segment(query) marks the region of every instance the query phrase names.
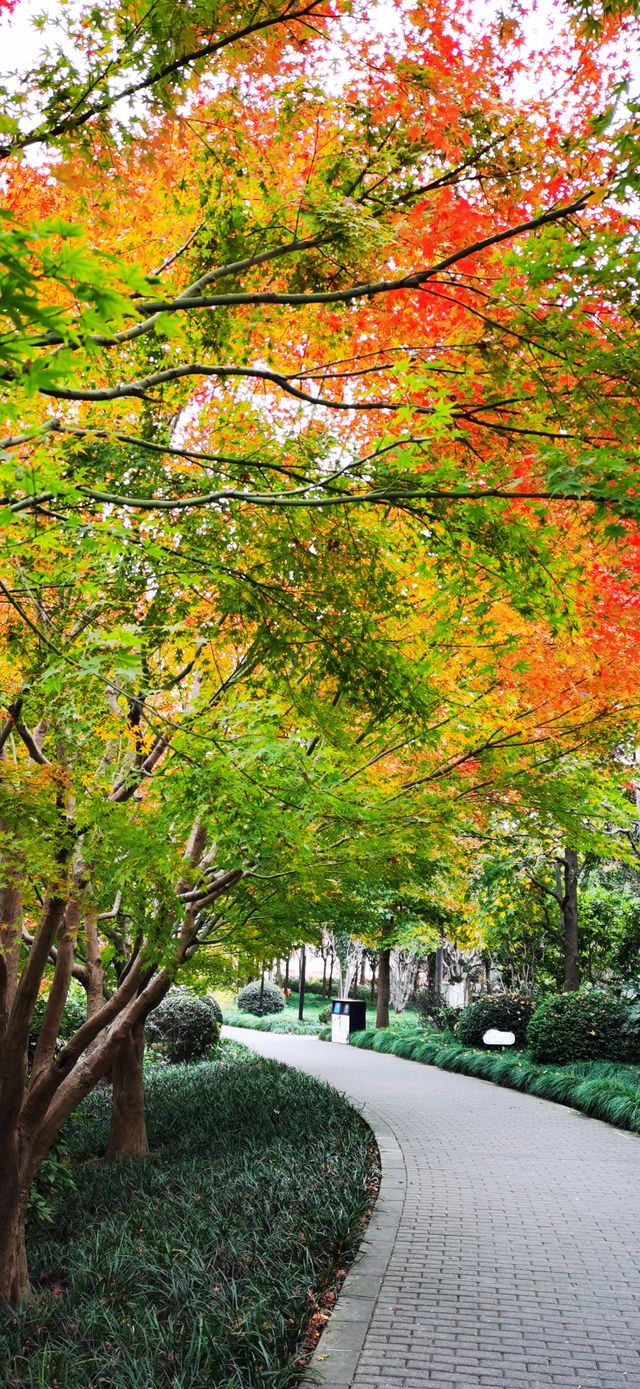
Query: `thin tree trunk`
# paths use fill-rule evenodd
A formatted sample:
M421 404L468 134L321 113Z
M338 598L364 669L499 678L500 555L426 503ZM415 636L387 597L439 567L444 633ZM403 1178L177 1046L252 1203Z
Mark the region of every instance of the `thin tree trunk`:
M284 985L286 991L289 987L289 978L290 958L290 954L287 954L285 960L285 970Z
M328 985L328 996L330 1000L332 996L333 982L334 951L331 951L330 956L330 967Z
M323 975L321 991L321 996L326 998L326 988L327 966L327 962L326 955L323 954Z
M578 952L578 902L577 898L578 856L574 849L566 849L564 859L564 886L563 909L564 933L564 966L565 970L564 985L565 991L574 991L579 988L580 982Z
M366 965L365 957L363 956L360 967L360 975L359 982L362 987L365 983L365 963Z
M378 952L378 995L376 1019L376 1027L385 1028L389 1026L390 980L390 964L391 952L390 948L381 948Z
M374 955L371 965L371 986L370 984L371 1000L373 1001L375 997L377 962L376 958Z
M25 1219L26 1193L22 1187L20 1176L20 1157L17 1130L6 1134L0 1159L0 1300L17 1309L29 1300L30 1294L25 1241Z
M94 907L88 913L85 920L86 962L87 984L86 988L87 998L87 1017L92 1018L104 1004L104 972L101 958L96 916Z
M301 948L299 976L299 998L298 1017L301 1022L304 1018L304 1005L306 977L306 948L304 944Z
M107 1159L142 1157L148 1155L149 1149L146 1129L143 1072L144 1038L144 1021L135 1024L122 1040L113 1062L112 1071L112 1085L113 1091L111 1125L107 1149Z
M443 982L443 948L441 945L435 953L434 986L434 991L438 999L442 996Z
M22 910L22 899L20 885L17 881L7 883L0 893L0 1027L3 1033L15 996L18 975L20 948L20 918Z

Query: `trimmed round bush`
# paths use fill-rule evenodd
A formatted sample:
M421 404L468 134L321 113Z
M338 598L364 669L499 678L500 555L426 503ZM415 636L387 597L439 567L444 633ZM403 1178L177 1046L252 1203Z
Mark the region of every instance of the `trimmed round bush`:
M276 986L265 981L261 994L261 982L257 980L250 983L238 993L236 1001L239 1011L251 1013L257 1017L282 1011L285 1006L285 997L282 991Z
M538 1005L527 1032L527 1044L533 1061L566 1064L574 1061L595 1059L610 1060L624 1060L628 1054L628 1038L625 1032L629 1012L627 1004L612 995L596 990L587 992L572 992L549 997Z
M146 1033L149 1040L159 1044L166 1059L172 1064L198 1061L208 1058L219 1040L220 1024L208 1000L177 988L170 990L160 1004L150 1015L146 1024Z
M320 1010L317 1018L318 1022L325 1025L331 1022L332 1010L330 1004Z
M524 1047L527 1035L527 1028L536 1006L529 998L514 993L486 994L462 1011L456 1025L456 1036L464 1045L476 1047L483 1046L483 1035L490 1029L514 1032L516 1046Z
M222 1009L214 995L202 995L202 1001L205 1002L212 1012L217 1022L222 1026L223 1020L223 1014Z

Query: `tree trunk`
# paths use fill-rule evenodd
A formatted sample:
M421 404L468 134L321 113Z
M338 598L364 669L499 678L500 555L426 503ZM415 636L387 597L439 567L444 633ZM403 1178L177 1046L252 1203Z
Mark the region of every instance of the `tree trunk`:
M371 973L370 994L372 1002L375 998L377 963L377 958L374 956L371 962Z
M303 1021L304 1017L304 1007L306 976L306 948L303 944L301 948L299 976L299 1000L298 1015L299 1021Z
M365 971L366 961L364 956L362 957L360 968L360 976L359 981L361 987L365 984Z
M443 983L443 948L441 945L435 953L434 980L434 991L438 999L442 997Z
M330 959L330 966L328 984L328 990L327 995L330 1000L332 998L333 982L334 953L331 950Z
M382 947L378 952L378 995L376 1019L376 1028L387 1028L389 1024L390 980L390 967L391 949Z
M144 1021L135 1024L123 1039L114 1058L112 1070L112 1082L113 1092L111 1125L107 1149L107 1159L139 1157L148 1156L149 1148L146 1129L143 1075L144 1037Z
M580 984L578 952L578 903L577 898L578 856L574 849L566 849L564 859L564 886L563 909L564 935L564 966L565 970L564 991L576 991Z
M20 1175L19 1146L17 1132L8 1134L3 1146L4 1150L0 1159L0 1302L5 1301L12 1307L18 1309L29 1300L30 1294L25 1241L25 1218L26 1194L22 1189Z

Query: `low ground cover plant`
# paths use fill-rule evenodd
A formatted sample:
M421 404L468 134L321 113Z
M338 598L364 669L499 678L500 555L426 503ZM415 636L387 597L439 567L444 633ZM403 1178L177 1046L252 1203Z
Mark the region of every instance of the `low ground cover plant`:
M275 985L257 980L250 983L238 992L236 1001L237 1009L241 1012L250 1013L258 1017L280 1012L284 1009L286 1001L285 994Z
M286 1389L297 1379L296 1365L311 1313L336 1264L355 1252L359 1222L370 1204L370 1133L338 1093L305 1075L255 1057L233 1043L221 1043L215 1060L193 1066L152 1067L147 1078L147 1107L151 1157L146 1161L101 1164L109 1122L109 1091L96 1091L85 1101L69 1126L68 1141L75 1186L60 1200L49 1229L33 1228L29 1241L35 1299L24 1313L0 1318L0 1360L4 1383L16 1389L58 1385L68 1389L172 1389L187 1385L192 1389Z
M316 1035L320 1029L318 1021L307 1018L301 1022L290 1010L273 1015L259 1016L252 1014L230 1011L226 1011L224 1019L225 1023L230 1026L250 1029L267 1032L273 1032L294 1035Z
M298 995L293 996L280 1013L264 1017L257 1022L255 1015L240 1013L235 1006L224 1003L224 1022L231 1026L245 1027L274 1032L305 1035L322 1035L323 1027L330 1027L330 1011L331 1001L316 993L305 994L304 1009L304 1019L301 1024L298 1019ZM391 1013L390 1026L396 1031L416 1026L418 1022L418 1015L414 1008L407 1008L402 1014ZM369 1020L374 1019L376 1010L370 999L366 1014ZM327 1018L326 1024L321 1020Z
M551 996L540 1003L530 1023L527 1034L527 1046L533 1061L563 1064L579 1060L624 1060L630 1055L630 1049L626 1029L629 1013L628 1005L616 997L601 991L593 990L586 992L574 992Z
M640 1134L640 1066L606 1061L583 1061L564 1066L536 1064L526 1052L493 1052L466 1048L453 1037L446 1038L424 1029L409 1029L397 1034L385 1029L365 1031L351 1035L350 1044L357 1047L391 1053L399 1057L486 1080L576 1108L591 1116Z
M535 1009L535 1005L530 999L518 994L505 992L485 995L462 1011L456 1023L456 1035L464 1045L476 1047L483 1045L484 1034L491 1029L514 1032L516 1046L524 1046L527 1034L527 1028Z

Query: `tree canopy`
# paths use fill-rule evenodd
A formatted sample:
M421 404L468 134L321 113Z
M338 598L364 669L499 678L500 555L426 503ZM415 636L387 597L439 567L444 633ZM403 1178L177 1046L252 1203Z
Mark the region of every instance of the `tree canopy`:
M401 922L426 941L456 918L496 934L488 901L515 842L534 876L554 853L606 855L610 843L630 844L636 811L628 787L636 740L638 671L637 388L637 109L626 53L636 25L633 5L559 5L541 38L533 6L323 4L112 3L97 8L71 3L36 21L22 71L2 78L1 149L4 203L0 228L0 526L0 759L2 1143L0 1147L0 1294L19 1301L27 1287L21 1224L29 1182L73 1106L109 1071L124 1078L128 1051L182 965L207 948L228 962L262 962L329 927L388 944ZM59 1017L73 976L87 991L87 1022L57 1051ZM27 1076L29 1025L41 988L49 989L39 1043ZM7 44L26 20L20 4L3 7Z

